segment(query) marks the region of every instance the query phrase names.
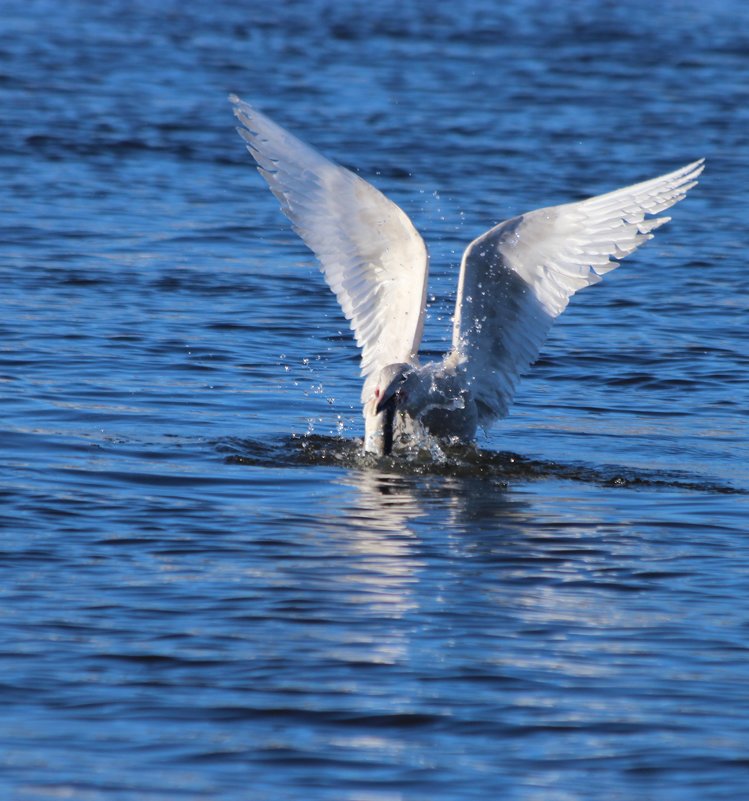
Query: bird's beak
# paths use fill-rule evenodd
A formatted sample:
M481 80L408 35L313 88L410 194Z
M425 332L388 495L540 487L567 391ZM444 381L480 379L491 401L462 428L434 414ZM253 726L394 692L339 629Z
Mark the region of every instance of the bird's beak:
M375 413L378 414L382 413L384 410L392 408L394 410L397 401L395 393L392 393L388 396L383 395L378 401L375 407Z
M382 429L383 455L391 455L394 436L394 422L397 402L396 395L392 395L384 404L378 404L377 410L384 413Z

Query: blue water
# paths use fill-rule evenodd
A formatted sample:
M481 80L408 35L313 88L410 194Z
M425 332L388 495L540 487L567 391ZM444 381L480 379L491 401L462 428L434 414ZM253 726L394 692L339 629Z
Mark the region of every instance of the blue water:
M749 12L743 0L600 3L467 0L448 4L320 1L263 3L3 0L0 45L0 165L4 198L0 219L0 794L4 799L400 801L736 800L749 787L749 274L745 255L749 232ZM491 224L520 212L616 188L707 157L705 176L654 239L601 284L575 297L521 388L511 417L445 464L366 464L358 456L361 425L357 357L349 332L310 255L290 231L233 129L228 93L234 91L374 183L404 207L426 238L433 256L426 355L445 350L461 248Z

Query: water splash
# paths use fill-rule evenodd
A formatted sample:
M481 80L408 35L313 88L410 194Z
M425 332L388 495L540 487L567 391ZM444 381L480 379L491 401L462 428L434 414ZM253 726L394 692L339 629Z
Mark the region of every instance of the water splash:
M413 474L443 476L468 479L477 478L508 486L512 483L553 479L580 482L615 488L664 488L723 494L746 494L743 490L709 480L701 476L682 472L647 471L614 465L594 466L529 458L513 452L483 450L473 445L439 443L430 438L402 449L394 455L382 457L363 453L361 440L310 434L304 436L292 435L270 443L249 439L233 438L223 439L215 443L216 449L229 464L287 468L296 466L333 465L350 469L370 469L402 475Z

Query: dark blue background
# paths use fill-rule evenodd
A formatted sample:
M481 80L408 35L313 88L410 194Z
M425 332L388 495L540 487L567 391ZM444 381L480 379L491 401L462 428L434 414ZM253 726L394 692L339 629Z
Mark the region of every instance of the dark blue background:
M749 600L747 378L749 110L749 20L744 2L424 2L56 2L5 0L0 40L0 167L4 196L0 227L0 789L11 799L319 799L363 801L642 799L697 801L741 798L749 781ZM491 224L525 210L579 198L649 178L705 155L704 178L655 239L602 282L574 299L521 388L513 414L479 442L493 457L398 471L365 467L356 456L361 430L357 353L334 299L245 154L225 97L233 90L400 202L425 236L433 257L426 353L446 349L461 249Z

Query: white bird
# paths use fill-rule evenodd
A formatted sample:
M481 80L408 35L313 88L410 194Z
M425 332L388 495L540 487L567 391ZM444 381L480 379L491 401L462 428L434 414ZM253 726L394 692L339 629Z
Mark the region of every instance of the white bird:
M462 257L453 326L452 347L441 361L420 364L417 356L424 322L429 257L424 242L406 214L366 180L321 155L253 107L231 95L239 133L296 232L319 259L325 279L336 296L361 349L362 400L365 423L364 451L382 455L390 453L395 437L402 440L424 429L437 438L472 441L479 426L485 428L508 413L519 377L534 362L553 320L562 313L575 292L596 282L647 239L670 217L644 218L658 214L684 198L704 168L704 158L663 176L585 200L531 211L498 224L469 244Z

